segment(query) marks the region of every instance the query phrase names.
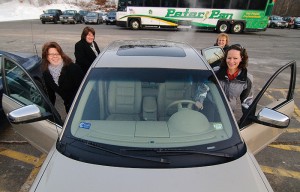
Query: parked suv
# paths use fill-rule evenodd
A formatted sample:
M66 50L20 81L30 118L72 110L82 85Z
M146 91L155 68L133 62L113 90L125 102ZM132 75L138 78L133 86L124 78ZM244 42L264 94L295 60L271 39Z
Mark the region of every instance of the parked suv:
M271 28L277 28L275 27L286 28L288 26L288 22L284 21L282 17L278 16L270 16L268 26Z
M109 12L108 12L106 21L106 25L111 24L116 24L116 11L111 11Z
M44 13L40 15L40 19L43 25L44 24L47 22L54 22L56 25L60 19L60 15L62 15L62 11L59 9L49 9L45 11L43 11Z
M74 24L78 23L82 23L83 20L83 16L79 14L76 10L65 10L61 16L60 15L60 20L62 24L68 23L72 23Z

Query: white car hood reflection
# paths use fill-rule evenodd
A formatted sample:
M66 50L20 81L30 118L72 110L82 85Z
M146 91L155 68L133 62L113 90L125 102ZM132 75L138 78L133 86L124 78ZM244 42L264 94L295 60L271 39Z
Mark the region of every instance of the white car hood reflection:
M241 192L249 192L272 191L271 188L263 174L258 172L254 165L259 166L252 155L247 154L234 161L225 164L203 167L194 168L160 169L121 168L89 164L70 159L64 156L55 150L55 151L44 173L40 172L38 177L42 175L42 179L37 179L34 183L39 185L30 189L32 191L45 192L49 191L62 192L80 192L84 191L89 192L99 191L112 192L124 191L137 192L182 192L203 191L216 192L220 191Z

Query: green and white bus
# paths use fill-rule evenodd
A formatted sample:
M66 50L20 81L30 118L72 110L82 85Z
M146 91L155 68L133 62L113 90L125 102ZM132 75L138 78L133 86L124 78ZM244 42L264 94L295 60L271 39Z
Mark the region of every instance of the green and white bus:
M189 28L229 33L234 33L265 31L267 27L268 19L274 6L275 0L119 0L116 21L117 26L127 27L135 30L148 27L165 28Z

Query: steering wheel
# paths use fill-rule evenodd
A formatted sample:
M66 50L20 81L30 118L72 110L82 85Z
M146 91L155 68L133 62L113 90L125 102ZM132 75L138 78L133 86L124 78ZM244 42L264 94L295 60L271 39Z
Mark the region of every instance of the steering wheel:
M166 109L166 112L168 112L169 108L170 108L175 105L177 105L177 108L178 110L183 108L183 105L181 105L185 103L189 104L184 108L191 109L192 111L192 106L196 104L196 102L191 100L179 100L175 101L169 104Z

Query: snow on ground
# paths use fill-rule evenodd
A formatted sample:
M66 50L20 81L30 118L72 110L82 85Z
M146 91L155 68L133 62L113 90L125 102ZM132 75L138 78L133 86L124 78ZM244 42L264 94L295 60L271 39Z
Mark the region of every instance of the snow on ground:
M80 8L74 5L67 3L62 3L65 2L72 2L71 0L67 1L63 1L63 0L56 2L62 2L57 4L45 5L40 7L33 5L30 4L29 1L23 0L23 3L20 3L20 0L12 0L7 2L7 0L4 2L0 0L0 22L7 21L23 20L38 19L41 14L43 14L43 10L54 8L56 9L60 9L63 11L67 9L71 9L80 10Z

